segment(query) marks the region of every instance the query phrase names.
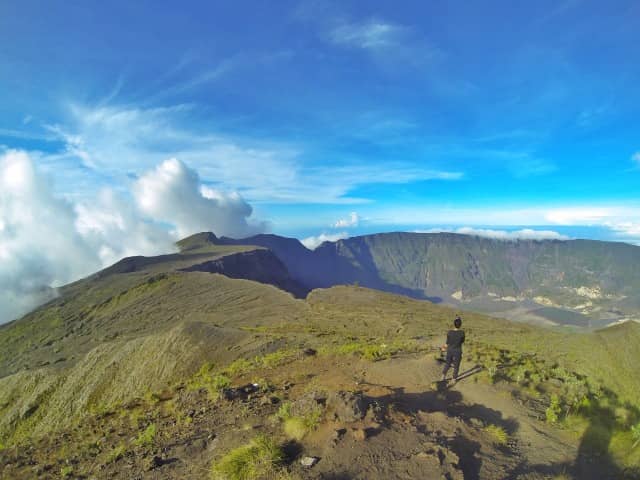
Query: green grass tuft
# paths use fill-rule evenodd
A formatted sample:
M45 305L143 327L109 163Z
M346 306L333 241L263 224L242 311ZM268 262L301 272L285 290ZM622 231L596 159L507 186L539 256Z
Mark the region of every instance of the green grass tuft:
M298 441L302 440L307 433L308 429L303 418L301 417L292 417L284 420L283 429L287 437Z
M640 444L640 423L638 423L638 424L631 427L631 430L632 438L634 442L632 446L633 450L634 449Z
M504 446L507 444L509 438L507 433L505 429L497 425L489 425L484 428L485 432L491 436L492 440L495 445Z
M61 478L67 478L72 476L73 474L73 467L70 465L68 465L61 468L60 473Z
M125 445L122 443L116 447L107 455L106 462L108 464L117 462L120 459L125 455L127 450Z
M268 437L262 435L255 438L248 444L232 450L219 460L212 465L212 479L219 480L255 480L276 475L284 458L284 454L281 447Z
M280 407L276 415L283 423L283 428L285 435L289 438L300 441L310 431L316 429L320 422L323 412L320 405L303 413L295 416L292 412L292 404L289 402L284 402Z
M139 434L134 443L138 446L143 447L153 445L157 431L156 423L151 423L153 424L148 425L144 431Z

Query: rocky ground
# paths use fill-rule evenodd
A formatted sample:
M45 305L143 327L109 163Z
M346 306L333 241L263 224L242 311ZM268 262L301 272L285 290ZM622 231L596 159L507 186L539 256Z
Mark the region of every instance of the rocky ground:
M353 356L319 356L310 351L285 365L239 374L218 398L212 398L210 390L181 384L140 400L92 414L75 427L54 436L37 440L26 447L14 447L0 451L0 478L190 479L210 478L211 465L232 449L263 433L277 440L285 452L282 472L290 478L327 479L407 479L424 478L469 479L620 478L621 473L608 469L605 463L585 469L574 437L545 423L535 405L519 403L508 385L493 385L483 380L483 373L476 371L456 384L436 382L442 365L430 354L405 354L372 363ZM308 430L292 434L283 427L283 405L302 418L310 412L319 412Z

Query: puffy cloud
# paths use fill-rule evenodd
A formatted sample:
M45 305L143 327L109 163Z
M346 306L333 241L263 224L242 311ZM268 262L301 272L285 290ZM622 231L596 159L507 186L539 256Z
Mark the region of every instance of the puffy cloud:
M317 236L312 236L301 240L301 242L307 249L313 250L325 242L333 242L350 237L347 232L341 232L334 234L327 234L323 233Z
M197 173L176 160L170 160L144 175L134 185L134 203L110 190L100 191L91 202L73 203L55 194L48 178L35 168L32 158L25 152L9 151L0 156L0 323L16 318L55 295L55 288L85 276L126 256L166 253L175 249L174 241L181 237L207 229L225 235L243 235L259 231L264 224L248 224L251 208L239 195L222 193L201 186ZM166 224L175 228L171 232Z
M510 241L522 239L523 240L568 240L568 237L557 232L549 230L544 230L524 229L512 231L488 229L482 229L470 227L462 227L455 229L432 229L425 231L421 231L421 233L435 233L446 232L477 236L502 240Z
M639 152L635 152L631 157L631 160L639 166L640 166L640 151L637 151Z
M252 213L252 207L237 193L226 194L201 185L198 174L176 158L165 161L156 168L142 176L134 185L134 195L137 203L143 212L153 218L174 225L177 237L183 237L195 232L212 230L215 234L234 237L245 237L263 231L267 227L264 223L250 224L248 220Z
M46 180L37 174L27 154L10 150L0 158L0 323L9 320L29 310L33 306L55 296L53 288L80 276L99 266L94 254L75 229L75 214L73 205L53 195Z
M333 224L333 228L344 228L357 227L359 223L360 219L359 215L355 212L351 212L348 218L344 219L340 219Z
M99 267L109 265L124 257L138 255L155 255L169 252L175 249L175 236L150 219L143 218L137 208L110 190L106 189L99 193L96 200L90 204L82 203L76 205L75 229L94 254L98 254Z

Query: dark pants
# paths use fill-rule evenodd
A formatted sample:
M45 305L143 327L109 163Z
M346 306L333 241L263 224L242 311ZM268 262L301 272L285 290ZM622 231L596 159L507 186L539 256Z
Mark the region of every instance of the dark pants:
M452 364L453 366L453 378L457 380L460 365L461 361L462 351L458 350L448 349L446 356L446 364L443 371L443 376L445 376Z

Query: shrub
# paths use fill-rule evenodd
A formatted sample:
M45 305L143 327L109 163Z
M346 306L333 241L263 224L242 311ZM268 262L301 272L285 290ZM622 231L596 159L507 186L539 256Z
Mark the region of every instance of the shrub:
M497 425L487 425L484 429L492 438L493 443L497 445L503 446L507 444L508 439L508 435L505 429Z
M73 467L69 465L68 465L61 468L60 473L61 478L65 478L70 477L73 473Z
M254 366L252 362L248 360L243 358L239 358L224 369L224 371L228 376L233 377L247 373L252 370Z
M545 411L545 414L547 422L554 424L558 422L561 411L560 400L557 394L552 394L551 397L551 402L549 406Z
M283 421L292 417L291 408L291 402L283 402L280 406L276 415L279 419L283 420Z
M197 389L204 388L208 391L210 399L214 401L218 400L221 391L226 388L230 388L231 382L227 375L219 373L214 373L214 366L209 363L205 363L195 375L191 379L188 384L190 389Z
M566 404L566 410L568 414L577 409L587 400L589 391L586 382L572 375L568 374L565 379L565 389L564 400Z
M256 364L261 366L265 368L271 368L276 367L294 358L296 353L295 351L283 349L265 355L262 357L256 357L254 361Z
M256 480L263 477L276 474L279 466L282 462L284 458L284 454L280 446L268 437L262 435L253 439L249 444L236 448L228 453L212 466L212 478L223 480Z
M126 448L124 444L122 443L121 443L109 453L106 459L106 463L112 463L116 462L124 456L126 452Z
M287 437L299 441L303 439L306 434L308 429L302 417L292 417L285 420L283 429Z
M632 444L632 449L636 448L640 442L640 423L639 423L632 427L631 428L632 439L634 440L633 446Z
M290 402L285 402L280 407L276 415L279 419L283 421L283 428L287 437L300 441L309 431L316 429L322 416L322 408L319 406L310 409L303 414L293 415L292 410L292 406Z
M497 381L497 377L498 371L497 364L491 362L486 367L489 379L491 383L495 383Z
M144 431L140 433L134 443L138 446L149 446L153 444L157 432L157 428L154 422L148 426Z

